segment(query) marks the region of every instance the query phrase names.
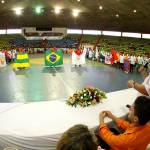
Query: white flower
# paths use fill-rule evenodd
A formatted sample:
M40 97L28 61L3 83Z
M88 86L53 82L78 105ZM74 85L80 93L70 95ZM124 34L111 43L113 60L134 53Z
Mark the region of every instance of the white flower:
M79 90L72 96L70 96L67 102L67 104L74 106L76 106L78 104L83 107L86 107L90 105L95 105L97 104L96 97L99 97L101 100L101 96L103 98L105 95L104 91L102 94L101 92L103 91L101 91L96 88L90 87L92 88L88 88L80 90Z
M96 104L96 100L95 99L92 101L92 105L95 105Z
M74 100L76 99L72 98L68 100L70 101L69 102L72 104L76 101Z
M84 104L82 105L87 106L87 103L85 102L82 103Z

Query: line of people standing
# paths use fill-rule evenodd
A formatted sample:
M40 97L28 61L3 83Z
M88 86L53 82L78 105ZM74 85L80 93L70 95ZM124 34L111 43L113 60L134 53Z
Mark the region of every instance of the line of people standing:
M119 53L117 54L118 58L116 61L116 65L120 70L124 71L124 62L127 61L128 61L130 65L130 69L129 72L132 73L133 73L133 72L135 69L136 67L136 72L138 73L139 68L143 65L144 65L148 62L150 58L149 59L147 55L139 55L129 54ZM147 67L148 69L148 66Z
M22 48L17 49L19 50L14 49L8 50L8 48L3 48L2 51L3 54L4 52L5 56L6 64L8 64L12 62L13 60L14 62L14 58L15 59L18 52L21 53L25 52L26 51Z

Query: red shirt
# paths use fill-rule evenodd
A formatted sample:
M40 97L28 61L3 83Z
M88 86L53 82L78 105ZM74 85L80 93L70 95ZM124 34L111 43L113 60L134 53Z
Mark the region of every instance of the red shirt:
M82 50L76 49L75 53L78 55L81 55L82 54Z
M19 53L23 53L25 51L23 49L19 49Z

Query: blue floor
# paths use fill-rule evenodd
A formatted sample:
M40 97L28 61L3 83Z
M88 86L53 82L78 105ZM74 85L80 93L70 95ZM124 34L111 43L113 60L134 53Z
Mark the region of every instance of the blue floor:
M80 67L76 67L70 63L70 58L68 54L64 54L64 65L57 67L45 67L43 62L45 61L40 62L42 58L44 60L44 54L36 54L30 56L30 60L36 61L37 63L30 63L31 67L28 69L23 69L15 72L12 68L12 64L8 65L4 68L0 68L0 102L4 103L21 102L25 103L27 102L48 101L53 100L66 99L73 94L76 90L80 90L86 86L91 86L96 87L100 89L105 92L111 92L119 90L127 89L127 80L132 79L142 84L143 80L140 74L132 73L134 74L128 74L119 70L114 67L107 65L105 65L99 62L88 60L87 61L86 65Z

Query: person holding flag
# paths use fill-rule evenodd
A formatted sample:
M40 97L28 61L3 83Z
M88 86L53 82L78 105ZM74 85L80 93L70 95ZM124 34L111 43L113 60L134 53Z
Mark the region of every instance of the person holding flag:
M6 64L11 63L11 57L12 57L10 52L9 52L7 48L6 48L4 52L5 54Z
M25 68L29 68L30 66L29 57L27 52L24 52L24 49L20 48L17 54L16 53L16 58L14 59L13 68L13 69L17 68L20 69Z
M113 64L118 58L116 52L114 48L112 48L112 52L111 50L112 56L110 60L111 64Z
M105 51L103 47L100 52L100 56L98 57L100 57L100 61L103 62L105 62L105 58L106 54L105 56Z
M85 54L83 52L83 50L82 50L78 48L74 51L73 50L72 57L72 64L74 64L76 68L77 65L82 66L80 65L85 64Z
M26 51L22 48L21 48L17 51L20 53L24 53Z
M61 49L57 49L55 47L53 48L54 49L46 50L45 55L45 66L49 66L47 67L52 66L58 66L63 64L63 57L62 50Z

